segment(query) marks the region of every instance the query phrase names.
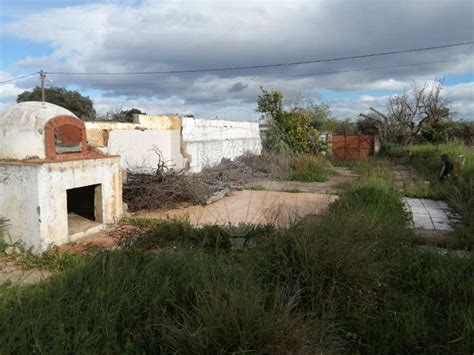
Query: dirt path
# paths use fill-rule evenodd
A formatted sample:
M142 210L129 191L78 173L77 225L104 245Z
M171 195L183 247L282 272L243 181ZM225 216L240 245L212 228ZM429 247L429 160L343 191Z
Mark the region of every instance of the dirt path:
M318 216L337 198L336 194L342 191L341 184L355 180L359 176L347 168L336 168L337 175L332 176L327 182L304 182L263 179L256 180L249 183L243 191L233 190L231 194L211 204L203 206L199 205L187 206L161 211L139 211L133 215L137 217L159 219L187 219L192 225L215 224L220 225L259 224L272 224L280 226L287 226L289 222L307 216Z
M395 185L402 195L403 196L410 195L420 189L429 189L429 181L427 181L417 172L411 167L406 165L396 164L392 164L391 167L392 174Z
M261 179L253 181L244 187L247 188L259 187L271 191L282 191L315 193L324 194L337 195L343 192L341 185L345 183L351 182L357 179L359 175L356 174L348 168L344 167L335 168L337 175L331 176L329 180L324 182L310 182L288 181L265 179Z

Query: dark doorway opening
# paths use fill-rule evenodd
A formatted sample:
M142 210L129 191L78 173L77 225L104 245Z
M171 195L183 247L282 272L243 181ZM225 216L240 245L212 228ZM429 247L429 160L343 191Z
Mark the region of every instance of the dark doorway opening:
M102 186L98 184L67 190L67 201L68 223L68 227L69 235L85 232L92 228L96 227L101 224L103 219L102 217L103 205L102 196Z
M100 185L90 185L82 187L73 189L67 190L67 202L68 214L73 213L88 219L92 221L96 220L95 204L96 194L96 188Z

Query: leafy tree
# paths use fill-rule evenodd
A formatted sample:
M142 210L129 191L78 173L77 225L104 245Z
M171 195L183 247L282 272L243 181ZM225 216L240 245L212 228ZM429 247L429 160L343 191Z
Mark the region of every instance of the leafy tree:
M320 131L323 125L332 120L331 115L330 106L325 103L316 104L318 103L312 103L304 110L309 114L311 118L311 126Z
M262 93L257 97L257 107L256 111L262 114L262 118L267 124L267 130L264 137L264 145L268 150L278 152L317 152L320 146L318 131L311 125L311 115L303 109L296 107L286 111L283 104L283 94L279 91L274 90L270 91L261 88Z
M50 88L45 88L45 101L62 107L70 111L82 120L93 120L96 116L96 112L94 108L92 100L88 97L81 95L78 91L68 90L66 88L58 87L52 87ZM37 87L30 91L25 91L17 96L17 103L28 101L41 101L42 97L41 88Z
M133 122L135 113L136 114L145 114L147 113L140 111L142 110L135 108L131 108L133 109L125 110L120 110L112 114L111 119L112 121L121 122Z
M367 135L377 134L379 131L379 126L378 122L369 116L361 116L356 122L357 131L362 134Z
M342 134L345 133L350 134L356 131L356 127L354 123L347 118L342 120L332 118L328 120L321 126L321 131L325 131L330 132Z
M96 116L96 121L103 121L108 122L106 121L121 122L133 122L135 114L146 114L146 113L136 108L125 110L121 108L116 107L109 110L104 114Z

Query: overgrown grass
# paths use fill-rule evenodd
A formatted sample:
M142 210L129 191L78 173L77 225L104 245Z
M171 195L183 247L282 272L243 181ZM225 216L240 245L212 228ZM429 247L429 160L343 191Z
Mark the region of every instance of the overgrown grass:
M150 254L129 252L103 253L83 265L55 277L52 281L38 287L25 290L19 299L8 297L1 304L0 348L2 353L29 353L33 351L43 353L217 353L249 350L260 352L280 351L303 348L314 343L312 331L303 329L299 324L300 319L291 316L293 305L284 295L268 294L258 280L246 272L245 268L234 267L232 259L220 256L211 258L207 255L198 253L154 256Z
M306 154L302 154L294 157L292 161L291 170L282 176L282 180L310 182L323 182L328 180L330 176L335 174L335 170L329 161L325 158L318 155Z
M250 185L252 186L248 186L244 187L245 190L260 191L264 191L266 190L265 186L261 185Z
M465 159L465 165L460 177L469 178L474 177L474 148L461 144L452 143L439 145L437 150L436 146L431 144L416 145L411 148L413 164L420 171L433 180L437 179L441 167L440 156L443 154L447 154L452 162L458 160L460 155L464 155Z
M447 200L450 206L460 214L463 218L463 226L455 230L455 235L453 239L458 241L459 246L470 250L474 249L474 148L459 144L448 144L440 145L438 150L434 145L428 144L414 146L412 149L412 155L411 164L431 182L430 187L435 198ZM438 181L438 175L441 167L440 158L441 154L447 154L450 158L452 162L459 160L459 155L464 155L465 163L463 170L458 176L454 176L444 181Z
M284 192L293 193L302 193L303 191L301 189L297 188L285 188L278 191Z
M400 158L401 158L407 155L409 151L405 146L398 144L389 143L384 146L383 147L381 154L389 157Z
M454 258L420 253L409 248L411 236L407 227L408 217L390 180L390 175L383 163L364 162L355 167L363 177L343 194L320 219L297 223L288 229L264 227L250 228L246 237L255 241L255 247L233 252L229 242L232 237L227 228L211 227L196 229L185 223L157 223L145 219L134 223L144 231L140 236L130 236L119 251L107 252L83 257L78 263L66 265L65 270L37 287L5 289L0 302L0 353L281 353L471 353L474 348L473 319L474 274L472 258Z

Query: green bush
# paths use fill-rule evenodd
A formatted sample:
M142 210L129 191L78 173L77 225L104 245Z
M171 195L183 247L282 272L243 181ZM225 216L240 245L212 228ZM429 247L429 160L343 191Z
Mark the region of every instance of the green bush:
M406 156L408 152L409 152L407 148L403 145L392 143L386 143L386 144L382 146L381 155L394 158L400 158Z
M329 161L322 156L310 154L302 154L294 157L291 166L291 171L288 173L283 175L283 180L310 182L323 182L328 180L330 176L335 174L335 170Z

